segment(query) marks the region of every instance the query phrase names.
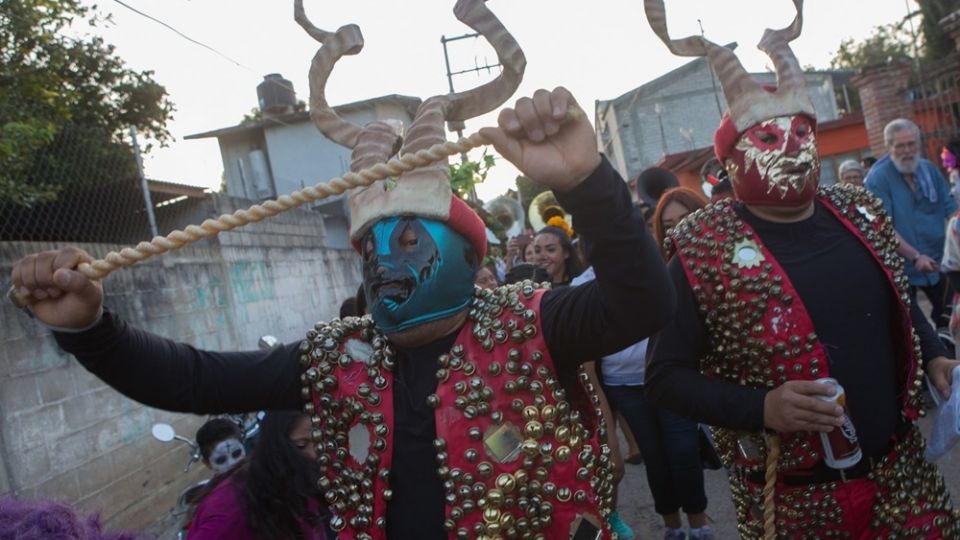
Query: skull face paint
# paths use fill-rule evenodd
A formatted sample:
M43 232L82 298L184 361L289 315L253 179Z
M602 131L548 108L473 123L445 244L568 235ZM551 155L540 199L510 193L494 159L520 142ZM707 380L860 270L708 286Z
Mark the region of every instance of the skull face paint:
M237 463L245 457L245 451L240 441L234 438L230 438L222 441L215 446L211 452L208 461L211 468L215 475L221 474L229 470Z
M733 187L738 199L749 204L786 207L801 206L811 201L815 195L819 182L820 162L817 150L813 121L805 115L777 117L754 125L741 134L725 165L733 181Z
M369 310L378 327L386 333L402 331L417 325L447 317L465 308L471 300L474 290L474 278L478 264L473 249L464 237L443 222L415 217L394 217L378 221L361 240L361 252L363 256L364 289Z

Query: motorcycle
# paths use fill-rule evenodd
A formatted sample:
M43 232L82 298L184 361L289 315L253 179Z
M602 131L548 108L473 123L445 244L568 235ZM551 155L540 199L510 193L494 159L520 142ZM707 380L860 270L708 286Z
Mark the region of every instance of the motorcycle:
M265 416L265 410L249 413L236 413L212 416L211 419L219 417L228 419L237 425L242 435L242 443L247 454L253 449L260 431L260 424ZM177 540L185 540L189 524L185 519L191 507L198 502L197 498L208 484L211 479L204 479L187 488L181 492L171 513L172 517L181 523L178 531ZM151 431L153 437L157 440L164 443L179 441L186 444L190 450L190 457L183 470L184 474L189 472L194 464L202 459L201 450L198 444L193 440L179 435L171 425L164 423L157 423L152 426ZM278 339L270 335L263 335L258 341L258 348L262 350L272 349L280 344Z
M197 497L209 483L209 479L204 479L190 486L181 492L174 507L171 512L171 516L179 523L177 535L177 540L185 540L189 522L186 521L186 517L192 505L197 502ZM152 426L151 430L152 436L160 442L167 443L177 440L187 444L191 451L189 459L183 470L184 474L189 472L193 464L201 460L201 454L200 447L192 440L177 434L175 430L171 425L164 423L157 423Z

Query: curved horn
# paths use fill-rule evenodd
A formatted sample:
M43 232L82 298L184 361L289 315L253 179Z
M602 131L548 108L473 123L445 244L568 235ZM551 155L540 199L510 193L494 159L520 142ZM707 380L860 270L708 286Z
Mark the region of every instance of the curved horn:
M719 47L702 36L691 36L681 39L671 39L667 27L665 6L663 0L645 0L644 7L648 22L655 33L673 54L680 56L689 56L698 57L707 56L709 46Z
M496 79L471 90L449 95L435 96L425 101L417 111L416 118L410 127L402 152L415 152L446 140L444 121L469 119L493 110L507 100L516 90L521 82L526 63L525 56L514 38L492 12L485 6L485 0L458 0L454 8L454 15L461 21L484 36L496 51L502 70ZM444 168L446 164L437 164L437 168Z
M294 0L294 19L309 35L322 44L313 59L309 73L310 99L310 117L321 132L332 140L345 147L354 148L357 144L361 128L341 118L328 104L325 97L325 86L335 64L342 56L359 54L363 47L363 38L358 25L345 25L333 33L318 28L312 24L305 14L302 0Z
M806 84L800 64L790 47L789 42L795 39L800 35L802 28L802 14L803 0L793 0L796 10L796 15L788 27L777 30L767 29L764 33L758 47L770 57L774 65L776 71L779 89L805 88Z
M644 6L648 21L653 30L674 54L681 56L707 56L710 64L716 74L730 108L734 109L731 99L735 96L745 96L763 92L761 85L756 82L743 67L740 61L731 49L719 45L699 36L691 36L681 39L671 39L667 28L666 13L663 0L644 0Z
M485 5L485 0L459 0L453 9L456 18L483 36L495 50L502 70L496 79L471 90L448 96L450 104L445 116L447 120L461 121L481 115L496 109L514 94L521 82L526 64L525 57L518 43L501 22Z

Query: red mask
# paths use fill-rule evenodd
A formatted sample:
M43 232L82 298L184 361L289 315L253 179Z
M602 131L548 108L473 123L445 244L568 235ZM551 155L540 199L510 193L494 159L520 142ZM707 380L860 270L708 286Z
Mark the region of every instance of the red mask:
M811 201L815 195L819 184L820 163L814 131L814 121L804 115L775 117L752 126L742 133L724 161L731 179L736 198L748 204L785 207L802 206Z

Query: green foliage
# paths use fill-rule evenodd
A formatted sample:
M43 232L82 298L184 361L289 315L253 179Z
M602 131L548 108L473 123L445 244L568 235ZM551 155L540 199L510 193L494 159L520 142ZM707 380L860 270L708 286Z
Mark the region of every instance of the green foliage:
M943 18L960 9L960 0L915 0L919 9L909 14L899 21L887 25L876 27L872 35L861 41L855 41L851 38L843 40L831 63L832 68L849 69L858 69L868 66L887 62L892 59L913 58L918 54L919 60L925 63L934 62L955 53L955 44L952 38L946 34L939 23ZM919 25L919 35L916 41L917 50L914 52L914 37L911 33L915 25ZM911 23L911 19L920 19Z
M0 127L0 201L4 198L20 206L32 206L38 203L53 201L59 190L56 186L40 182L30 185L16 180L25 177L31 168L32 158L38 151L53 141L55 128L51 125L38 122L9 122Z
M539 184L524 176L518 176L515 181L520 197L521 204L525 212L529 210L529 206L535 197L541 193L548 190L546 186Z
M859 42L851 38L842 40L839 48L831 61L831 67L835 69L850 69L854 70L868 66L887 62L892 59L907 58L911 57L912 39L907 31L906 33L902 22L876 27L872 35Z
M479 161L467 161L463 163L450 164L451 186L454 192L461 198L467 198L474 190L476 185L481 184L486 178L490 170L495 164L495 158L484 151Z
M26 206L52 200L66 187L114 180L133 171L134 157L121 138L131 124L143 135L162 144L171 138L165 126L174 111L164 87L153 80L152 71L137 72L126 68L111 46L98 37L72 38L64 30L83 21L94 27L103 21L92 8L85 7L77 0L3 0L0 4L0 202Z
M919 11L914 13L921 15L920 29L922 33L924 43L923 60L927 62L934 62L951 54L955 51L955 42L943 29L939 23L943 18L960 9L960 0L916 0L919 6Z
M479 161L471 161L469 160L464 163L450 164L451 186L454 192L462 199L468 199L474 191L475 186L481 184L486 178L490 169L495 165L495 158L484 151Z
M245 114L240 123L240 125L248 125L259 124L263 119L263 113L259 107L256 107L251 109L249 113ZM306 110L307 104L302 100L298 100L293 107L293 112L302 112Z

